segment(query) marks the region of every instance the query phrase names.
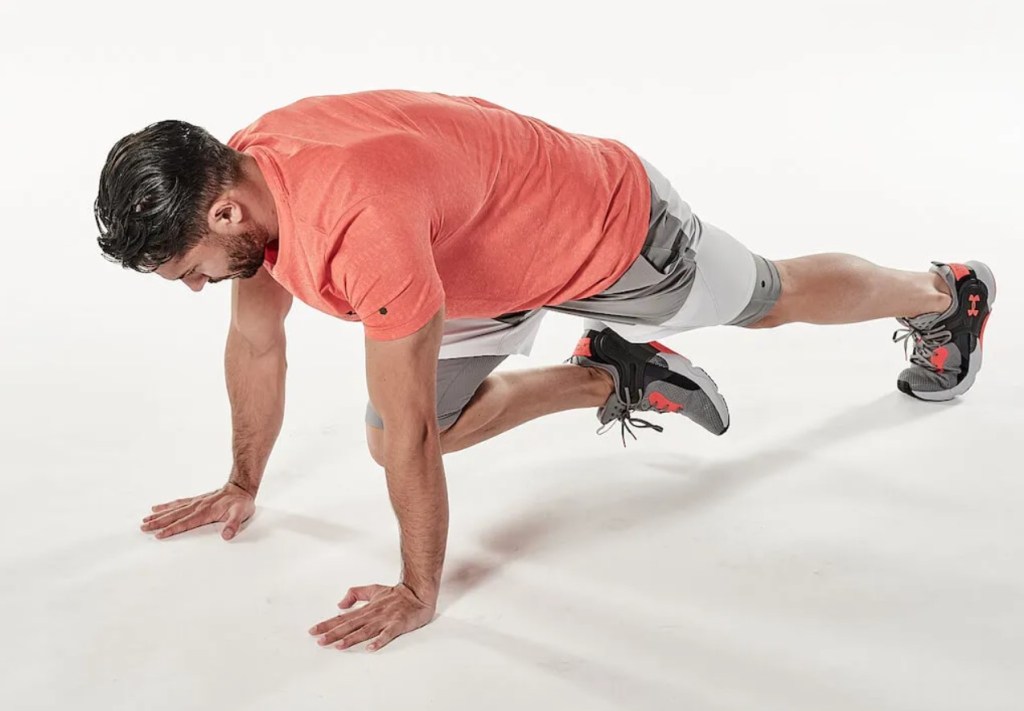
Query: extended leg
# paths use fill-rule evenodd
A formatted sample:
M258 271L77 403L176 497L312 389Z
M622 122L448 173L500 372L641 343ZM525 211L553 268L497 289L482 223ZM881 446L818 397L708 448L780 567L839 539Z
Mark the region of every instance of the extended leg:
M903 326L902 336L894 335L894 339L913 344L910 366L900 373L897 383L898 390L923 400L944 401L961 395L971 388L981 367L984 330L996 293L995 279L990 268L982 262L950 263L936 262L928 272L909 272L880 267L857 257L838 254L823 254L776 262L782 288L779 300L765 316L749 327L770 327L793 322L828 324L856 322L895 316Z
M845 254L820 254L775 262L781 279L781 294L777 303L764 318L748 327L755 328L772 327L795 322L822 324L852 323L887 317L910 317L925 313L946 311L951 302L949 288L942 277L932 272L912 272L881 267L861 258Z

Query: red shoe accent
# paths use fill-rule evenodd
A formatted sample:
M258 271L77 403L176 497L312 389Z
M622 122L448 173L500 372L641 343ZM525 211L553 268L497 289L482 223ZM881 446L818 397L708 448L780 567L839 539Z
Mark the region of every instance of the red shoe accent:
M662 411L673 412L677 412L685 407L681 404L677 403L671 401L661 393L655 392L650 395L649 400L654 407Z
M586 357L590 357L592 354L590 345L592 340L589 337L585 337L580 339L573 353L574 356Z
M979 340L980 345L983 346L984 339L985 335L985 330L987 326L988 321L991 315L991 310L990 310L983 322L980 333Z
M949 354L948 348L945 345L935 350L930 360L931 364L941 373L944 372L944 366Z
M951 269L956 280L958 281L963 278L969 276L970 270L966 265L949 263L951 264L947 264Z
M980 295L973 294L968 296L968 299L970 303L970 306L966 312L969 317L974 317L978 316L980 312L977 308L977 305L981 298Z
M657 351L667 353L678 355L678 353L672 350L660 343L656 341L652 341L647 344L649 345L657 350Z

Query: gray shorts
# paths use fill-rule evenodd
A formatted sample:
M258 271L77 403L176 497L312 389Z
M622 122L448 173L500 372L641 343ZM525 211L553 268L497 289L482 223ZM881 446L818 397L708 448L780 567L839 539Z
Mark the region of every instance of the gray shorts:
M438 359L437 388L436 393L438 424L442 430L454 424L485 378L508 356L504 355L485 355ZM383 428L383 421L371 403L367 403L365 420L368 425L378 428Z
M651 216L646 240L635 262L610 288L588 298L490 319L456 319L445 322L437 374L437 414L442 430L456 421L483 381L508 355L529 353L545 311L557 311L585 317L584 330L610 327L632 342L648 342L688 330L715 325L745 326L758 322L775 304L782 290L778 272L773 262L753 253L721 229L699 219L664 176L641 157L651 186ZM380 428L384 425L370 403L366 411L366 424Z

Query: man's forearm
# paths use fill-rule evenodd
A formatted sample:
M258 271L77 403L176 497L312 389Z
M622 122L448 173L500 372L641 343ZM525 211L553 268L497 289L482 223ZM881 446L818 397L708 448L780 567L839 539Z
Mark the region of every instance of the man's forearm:
M399 522L403 565L402 582L416 594L422 602L432 606L436 604L445 554L448 525L448 498L439 440L436 430L403 445L392 440L386 444L385 467L390 498Z
M225 352L225 367L227 388L232 412L232 436L233 465L229 481L256 496L267 462L283 421L285 394L286 359L284 338L267 350L260 352L235 328L230 327Z

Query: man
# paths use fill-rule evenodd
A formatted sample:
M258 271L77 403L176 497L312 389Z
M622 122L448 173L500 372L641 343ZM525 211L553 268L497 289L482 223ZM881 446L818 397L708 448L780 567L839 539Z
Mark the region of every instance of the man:
M181 281L198 292L208 283L235 278L225 362L234 433L234 464L228 483L217 491L156 506L141 527L163 538L205 524L223 521L222 538L231 540L249 515L283 417L286 362L284 322L294 296L331 316L363 323L370 404L366 411L368 449L383 469L399 524L403 567L399 585L353 587L339 604L346 609L361 601L368 604L319 623L310 631L323 643L343 648L370 640L371 650L429 622L434 615L446 543L448 512L442 453L470 446L539 416L571 408L596 407L603 426L620 425L623 444L628 426L661 428L634 415L638 411L682 414L718 436L729 428L729 409L709 375L653 339L689 329L724 324L761 328L796 322L834 324L897 316L914 354L896 382L901 391L924 400L949 400L970 388L981 365L983 330L995 297L995 280L984 263L936 264L920 273L886 269L850 255L824 254L773 262L753 254L722 230L699 220L659 171L618 141L572 134L477 98L402 91L378 91L306 99L263 116L224 145L196 126L174 120L157 123L116 143L103 167L95 209L103 253L126 267ZM511 353L528 353L546 308L586 317L585 333L569 363L527 371L490 374Z

